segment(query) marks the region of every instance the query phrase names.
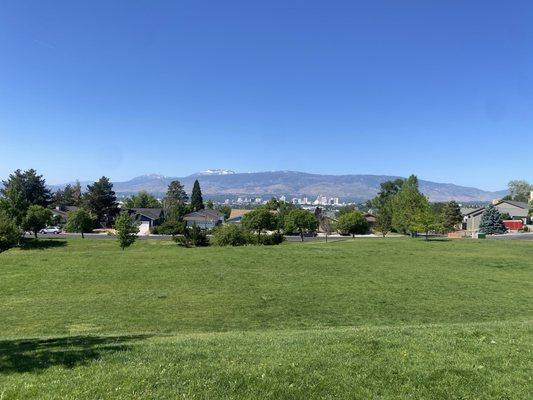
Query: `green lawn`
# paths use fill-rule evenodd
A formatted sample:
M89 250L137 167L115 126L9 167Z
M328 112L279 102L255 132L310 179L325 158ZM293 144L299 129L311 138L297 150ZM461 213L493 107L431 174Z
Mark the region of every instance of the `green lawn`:
M292 243L271 247L181 249L171 242L143 241L122 252L115 241L79 239L42 241L43 248L14 249L0 254L0 399L23 398L169 398L260 398L491 399L528 399L532 397L533 242L472 241L468 240L426 242L406 239L360 239L337 242Z

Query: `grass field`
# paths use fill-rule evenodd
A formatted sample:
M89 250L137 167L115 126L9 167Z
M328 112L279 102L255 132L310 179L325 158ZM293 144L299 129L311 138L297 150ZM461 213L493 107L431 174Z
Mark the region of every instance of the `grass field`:
M39 246L32 245L0 254L0 399L25 398L119 398L204 399L219 398L322 399L326 398L421 399L531 399L532 393L533 242L460 241L424 241L401 239L361 239L338 242L290 243L274 247L214 248L183 249L170 242L143 241L122 252L115 241L74 239L41 241Z

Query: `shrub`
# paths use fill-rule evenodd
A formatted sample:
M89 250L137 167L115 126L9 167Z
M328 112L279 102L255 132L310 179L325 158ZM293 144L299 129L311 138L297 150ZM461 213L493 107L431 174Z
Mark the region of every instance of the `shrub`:
M278 245L282 243L285 239L284 235L279 232L274 232L274 233L267 235L263 235L259 238L258 239L258 244L265 245Z
M214 230L213 235L213 244L219 246L242 246L250 243L251 239L251 234L245 229L241 226L234 224L227 224L219 227Z
M166 221L162 224L152 228L152 233L156 234L169 235L176 235L184 233L185 229L185 223L177 221Z
M206 232L196 225L194 225L190 228L186 228L184 232L183 236L177 236L172 239L179 245L186 247L202 247L209 246L209 240Z

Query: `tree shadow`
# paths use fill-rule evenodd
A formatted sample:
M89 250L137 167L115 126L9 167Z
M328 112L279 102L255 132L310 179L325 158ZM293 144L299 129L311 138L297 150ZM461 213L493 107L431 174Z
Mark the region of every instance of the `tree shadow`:
M49 248L65 247L67 244L67 240L55 239L36 239L24 238L19 247L23 250L43 250Z
M72 368L79 365L83 365L106 354L121 351L127 351L132 347L126 344L132 341L146 339L152 335L128 335L124 336L79 336L45 339L34 339L6 340L0 341L0 375L5 374L29 372L38 372L53 366L62 366L66 368Z

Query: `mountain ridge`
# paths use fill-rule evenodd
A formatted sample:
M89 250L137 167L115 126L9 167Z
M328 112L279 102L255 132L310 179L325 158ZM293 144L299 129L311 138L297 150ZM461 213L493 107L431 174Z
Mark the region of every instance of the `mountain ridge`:
M115 191L120 194L128 195L144 190L151 193L160 194L165 193L168 185L173 180L178 180L184 184L186 190L190 193L194 180L198 179L204 195L218 196L222 195L233 196L243 195L264 196L280 195L302 197L302 196L315 197L321 195L356 201L365 201L375 196L379 190L380 183L403 177L390 175L359 174L327 175L295 171L272 171L239 173L231 171L224 173L210 173L206 174L198 173L183 177L170 177L157 174L151 174L135 177L127 181L121 181L113 182ZM429 197L430 201L445 201L454 200L463 202L478 201L490 201L505 195L507 191L488 191L472 187L462 186L451 183L442 183L423 180L419 180L420 190ZM64 184L52 186L56 188L64 187ZM211 171L229 171L227 170L207 170Z

